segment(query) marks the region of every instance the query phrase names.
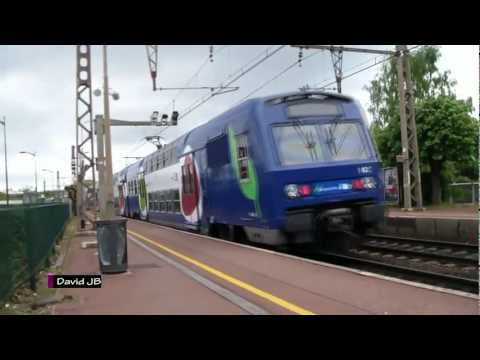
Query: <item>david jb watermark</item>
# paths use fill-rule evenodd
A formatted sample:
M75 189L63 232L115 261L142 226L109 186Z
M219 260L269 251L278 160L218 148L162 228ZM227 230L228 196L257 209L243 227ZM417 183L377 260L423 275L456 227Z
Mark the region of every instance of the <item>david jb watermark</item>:
M59 275L52 273L48 273L48 288L102 288L102 275Z

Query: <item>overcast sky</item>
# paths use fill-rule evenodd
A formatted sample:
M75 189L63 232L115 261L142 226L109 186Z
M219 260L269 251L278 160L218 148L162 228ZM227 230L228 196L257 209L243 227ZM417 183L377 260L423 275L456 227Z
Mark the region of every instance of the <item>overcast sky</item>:
M75 144L75 46L0 46L0 116L6 116L7 124L8 160L10 188L17 190L27 186L34 187L34 164L33 157L18 154L22 151L37 152L38 188L43 190L43 179L47 180L47 189L51 188L55 177L42 169L58 170L66 183L71 183L70 157L71 146ZM172 109L171 101L175 98L175 107L180 113L199 98L208 95L208 91L171 91L153 92L147 65L145 46L109 46L109 65L110 87L120 93L120 100L111 104L111 118L141 121L148 119L153 110L170 113ZM259 46L217 45L213 63L208 62L209 46L159 46L159 87L182 87L202 65L207 63L189 86L217 86L242 67L268 49L272 51L278 47L269 45ZM178 127L166 130L162 135L169 142L193 127L206 121L226 110L287 67L298 59L298 49L286 47L232 85L241 87L238 91L215 97L181 120ZM440 46L442 57L439 63L440 70L451 70L453 79L459 81L456 90L458 98L472 97L478 110L479 86L479 53L478 46L454 46ZM329 52L319 52L304 61L301 67L296 66L257 92L252 97L297 90L304 85L326 85L335 80ZM154 146L142 140L145 136L158 134L159 128L117 128L112 129L114 171L120 170L128 162L122 157L131 156L144 156L155 150ZM377 66L342 81L343 93L357 97L366 109L369 105L368 94L363 88L374 78L381 66ZM344 58L344 75L364 68L384 57L370 54L345 53ZM102 59L100 46L92 46L92 80L94 89L102 87ZM3 139L2 132L0 152L0 192L5 190ZM103 113L101 98L94 98L94 114ZM368 46L368 48L393 49L390 45ZM315 50L304 51L304 58L313 54Z

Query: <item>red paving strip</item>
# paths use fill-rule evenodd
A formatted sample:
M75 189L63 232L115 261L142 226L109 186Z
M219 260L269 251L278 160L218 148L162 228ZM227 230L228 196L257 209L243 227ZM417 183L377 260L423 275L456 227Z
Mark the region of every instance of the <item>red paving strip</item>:
M478 301L474 299L407 285L367 276L304 261L237 246L139 221L128 221L128 229L191 258L195 259L253 286L318 314L478 314ZM233 284L198 268L192 264L179 260L187 266L274 314L291 314L292 312Z
M129 242L128 248L129 264L129 273L113 275L104 275L102 289L62 289L61 293L74 296L74 301L70 303L62 303L54 307L54 314L59 315L113 314L128 315L161 314L165 315L178 314L182 315L193 314L207 315L224 314L247 314L245 311L186 276L166 262L155 257L139 247ZM74 238L69 253L65 262L63 274L80 274L99 273L98 257L95 249L80 249L81 242L91 239L84 238Z

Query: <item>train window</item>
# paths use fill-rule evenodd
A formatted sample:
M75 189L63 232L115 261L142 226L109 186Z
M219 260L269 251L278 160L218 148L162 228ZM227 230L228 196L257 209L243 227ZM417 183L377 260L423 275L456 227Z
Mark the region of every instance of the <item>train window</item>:
M247 159L246 159L239 160L240 179L243 180L248 179L249 175L248 174L248 161Z
M137 180L134 180L134 192L136 196L138 193L138 191Z
M181 174L182 188L184 194L185 192L185 178L186 180L185 171L185 166L182 166L181 169Z
M194 164L190 164L189 167L189 176L190 186L189 184L190 189L190 193L194 193L195 191L194 174Z
M174 212L176 213L180 213L180 203L179 201L175 201L174 204Z
M239 172L240 176L240 180L246 180L249 178L248 163L248 147L247 134L241 135L236 135L237 141L237 153Z
M209 168L221 167L228 164L230 160L229 155L228 137L224 134L208 142L206 147L207 159L207 163Z
M190 181L190 177L189 166L185 165L183 165L182 168L182 183L183 193L188 194L192 193L191 192L190 185L191 185Z

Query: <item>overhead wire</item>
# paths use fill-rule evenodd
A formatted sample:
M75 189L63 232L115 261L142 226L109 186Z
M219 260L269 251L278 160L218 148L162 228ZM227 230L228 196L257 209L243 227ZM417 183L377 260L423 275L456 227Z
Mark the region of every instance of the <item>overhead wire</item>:
M342 77L342 80L349 78L362 72L379 65L388 61L395 57L397 55L393 54L395 55L383 55L384 57L385 58L380 61L375 61L375 63L361 69L357 71ZM418 48L419 47L423 47L427 45L417 45L407 50L412 51ZM336 80L335 80L323 86L324 87L328 87L328 86L336 84ZM373 59L379 58L378 57L373 58L370 59L367 63ZM321 85L322 82L315 85L316 86ZM329 80L324 80L323 83L327 81ZM358 67L359 66L355 66L354 68ZM353 68L349 69L352 70Z
M281 45L274 50L270 52L269 51L273 46L266 50L264 50L258 55L247 63L241 67L236 71L228 76L227 79L217 87L222 88L228 87L250 72L271 57L276 54L281 50L287 46L285 45ZM195 110L202 105L211 99L215 96L221 93L221 89L214 92L195 101L184 109L178 119L184 118ZM167 126L158 133L156 134L157 136L161 134L169 128L169 126ZM263 57L260 56L265 53ZM262 57L258 60L256 60L260 57ZM233 77L230 81L229 79Z
M261 61L257 62L246 71L242 71L246 66L256 60L260 56L257 56L228 77L227 78L234 76L238 71L241 74L225 85L221 84L219 87L229 86L250 71L267 59L285 47L287 45L282 45L273 52L268 55L268 49L266 50L267 54ZM384 55L384 59L377 62L378 55L366 61L349 68L348 72L368 63L374 59L375 63L342 77L342 80L349 78L369 69L379 65L395 57L397 55ZM290 70L298 64L298 60L288 66L272 78L268 80L240 100L236 105L242 102L274 81ZM178 118L180 119L186 116L219 93L215 92L194 102L186 108L186 112ZM316 55L325 50L319 50L303 58L302 62ZM417 45L407 50L412 51L420 47L423 47L427 45ZM328 84L322 87L327 87L336 84L336 80ZM157 136L166 131L169 127L167 126L158 133ZM313 86L318 86L329 80L327 78L321 82ZM135 150L139 148L138 146Z
M191 77L186 81L182 87L185 88L189 86L193 81L203 70L210 62L210 57L207 58L199 67ZM132 150L127 151L127 153L135 152L140 148L148 143L143 136L134 144ZM168 110L169 107L173 105L178 98L184 91L183 89L177 92L174 97L164 108L161 113L163 113ZM231 45L224 45L212 54L217 55ZM144 131L142 135L146 135Z
M269 47L265 50L263 50L245 64L238 69L234 72L228 75L224 82L229 80L230 78L234 77L234 79L229 81L225 86L222 82L219 87L227 87L237 80L245 75L259 65L264 61L275 54L283 48L287 46L285 45L278 47L275 51L268 53L274 46ZM211 94L206 97L203 97L195 101L190 105L186 108L186 112L178 118L179 120L184 117L209 100L214 96L219 94L220 90ZM197 73L192 76L188 83L190 83L197 76L200 71L209 61L208 58L205 63L202 65ZM148 142L144 139L140 139L141 143L133 150L136 151ZM169 128L169 126L167 126L154 136L158 136ZM218 50L219 52L227 46L225 46ZM262 56L264 57L257 61ZM254 65L248 66L253 63ZM243 69L248 68L245 70Z
M298 60L288 66L272 78L268 80L244 97L235 104L236 105L240 104L241 103L252 95L264 88L264 87L268 85L290 70L294 67L298 65ZM319 54L322 51L320 50L317 51L307 56L302 59L302 62L304 62L310 58L314 57L314 56Z

